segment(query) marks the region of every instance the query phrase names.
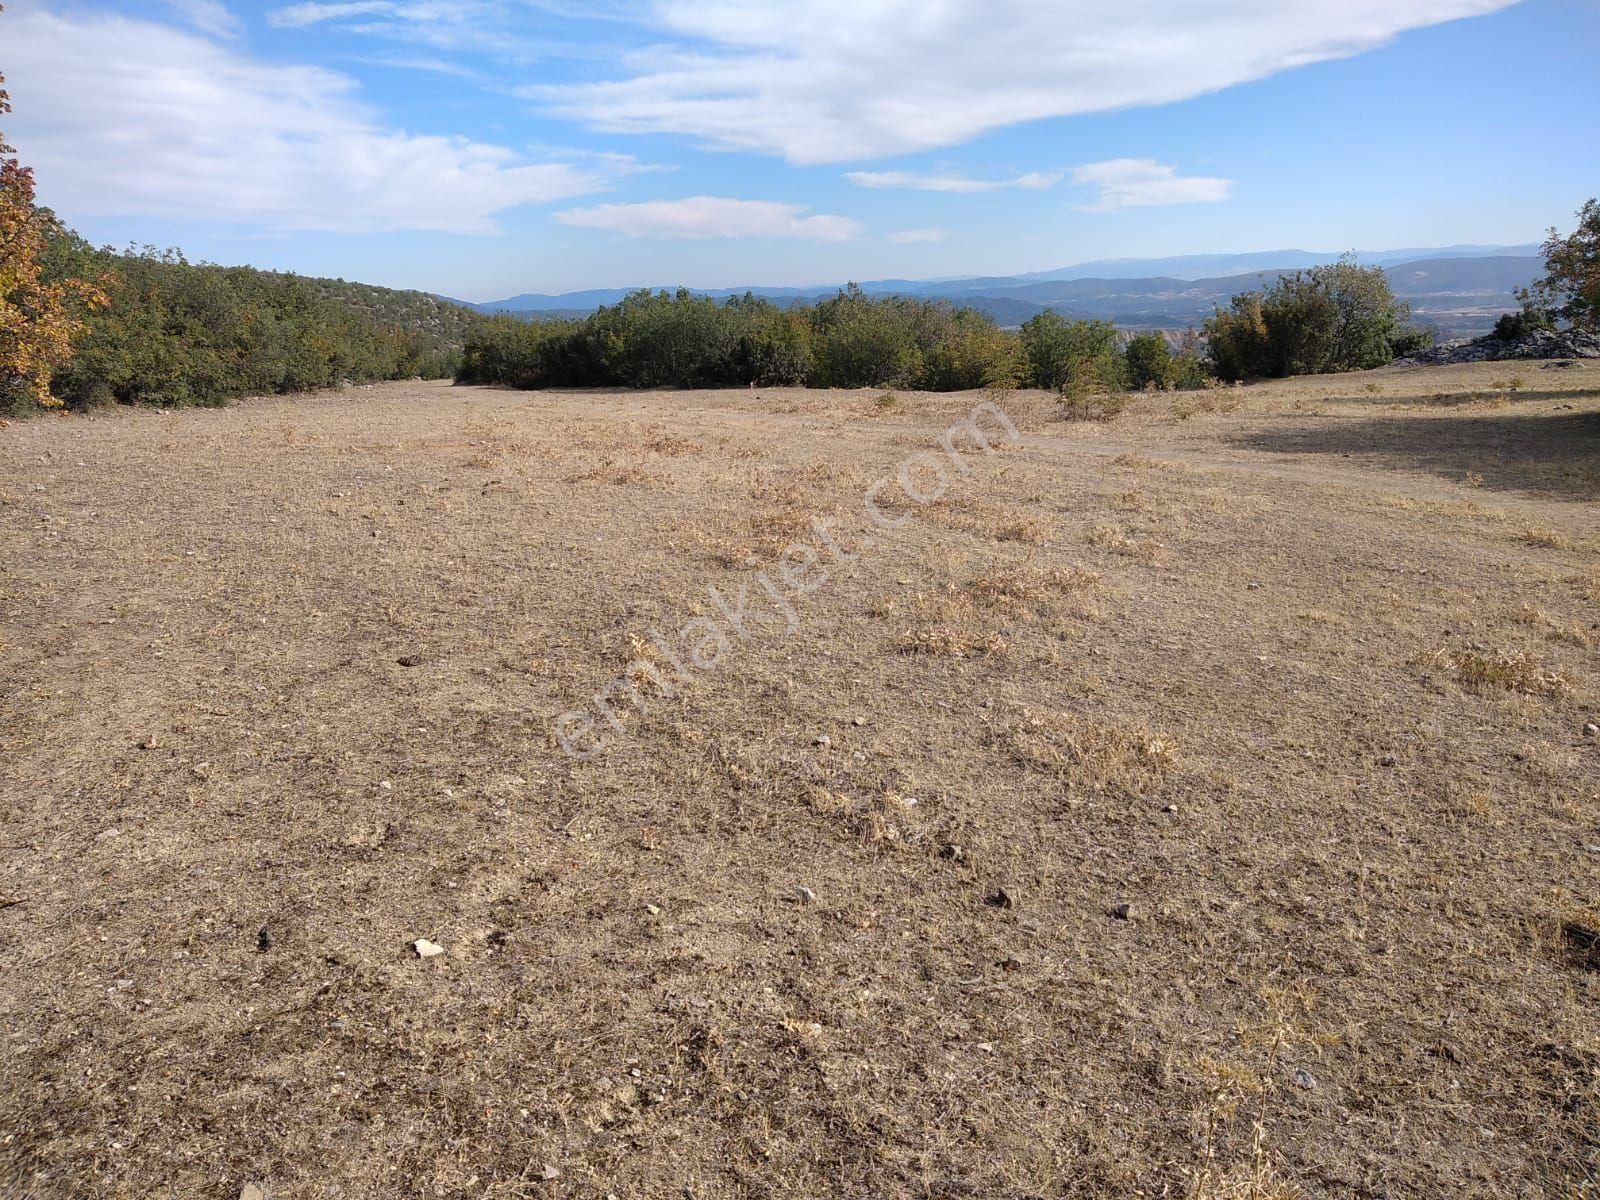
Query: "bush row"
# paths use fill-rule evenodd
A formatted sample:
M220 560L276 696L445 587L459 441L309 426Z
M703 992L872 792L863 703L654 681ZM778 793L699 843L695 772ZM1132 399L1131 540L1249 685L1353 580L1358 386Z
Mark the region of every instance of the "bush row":
M1120 390L1129 386L1199 386L1205 376L1193 337L1176 354L1161 334L1142 335L1126 345L1110 322L1068 320L1051 311L1037 315L1015 333L1000 329L988 315L942 301L867 295L853 284L825 302L786 309L748 294L722 303L688 292L638 292L581 320L529 322L505 316L483 322L468 336L458 380L518 387L689 387L802 385L845 388L888 387L942 391L1022 385L1059 390Z

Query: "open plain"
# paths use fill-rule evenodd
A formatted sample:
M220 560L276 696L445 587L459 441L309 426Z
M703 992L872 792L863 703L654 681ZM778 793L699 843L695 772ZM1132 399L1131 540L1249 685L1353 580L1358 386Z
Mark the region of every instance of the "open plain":
M208 410L32 420L0 432L0 1197L674 1197L1521 1197L1595 1194L1600 1168L1600 557L1600 367L1527 363L1385 371L1136 399L1112 420L1065 420L1051 396L806 391L533 393L402 383ZM987 451L944 434L986 399L1016 424Z

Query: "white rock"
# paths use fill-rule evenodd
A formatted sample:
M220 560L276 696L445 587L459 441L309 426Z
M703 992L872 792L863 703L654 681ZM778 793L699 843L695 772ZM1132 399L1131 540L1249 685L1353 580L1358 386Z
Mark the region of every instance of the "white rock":
M429 958L440 955L446 952L444 947L426 939L418 939L413 942L413 947L419 958Z

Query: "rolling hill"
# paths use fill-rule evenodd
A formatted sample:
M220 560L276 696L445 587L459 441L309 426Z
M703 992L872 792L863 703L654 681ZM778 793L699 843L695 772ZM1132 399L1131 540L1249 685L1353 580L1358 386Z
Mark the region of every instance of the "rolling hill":
M1018 325L1047 308L1075 317L1106 319L1130 329L1173 329L1197 325L1235 294L1268 286L1282 274L1332 260L1337 255L1290 250L1236 255L1212 255L1153 260L1110 260L1024 275L931 280L885 279L861 284L866 292L946 299L984 311L1003 325ZM1500 313L1516 306L1515 292L1539 275L1540 261L1531 245L1501 248L1467 246L1440 249L1377 252L1359 255L1361 262L1383 266L1397 295L1411 304L1416 319L1450 338L1485 332ZM636 288L613 288L554 294L529 293L470 306L486 313L503 312L535 318L584 315L600 306L616 303ZM695 289L716 299L751 292L780 304L813 302L836 293L838 285L816 287ZM1207 267L1216 273L1194 275Z

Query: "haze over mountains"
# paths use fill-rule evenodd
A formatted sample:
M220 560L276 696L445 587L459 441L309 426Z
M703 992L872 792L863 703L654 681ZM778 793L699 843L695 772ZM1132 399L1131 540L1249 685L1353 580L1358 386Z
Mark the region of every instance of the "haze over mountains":
M1240 254L1194 255L1155 259L1098 260L1052 270L1005 276L927 280L889 279L862 282L868 293L943 298L987 312L1003 325L1017 325L1048 308L1071 317L1109 319L1128 329L1179 329L1197 325L1235 294L1267 286L1284 273L1333 261L1339 254L1288 249ZM1415 319L1446 337L1475 335L1488 329L1499 314L1517 305L1515 293L1542 273L1536 244L1498 247L1469 245L1357 253L1361 264L1383 266L1397 295L1411 304ZM599 306L615 303L637 288L604 288L556 294L531 293L468 306L487 313L509 313L534 319L586 315ZM780 303L810 302L833 295L841 284L806 287L743 287L692 290L718 298L750 292Z

